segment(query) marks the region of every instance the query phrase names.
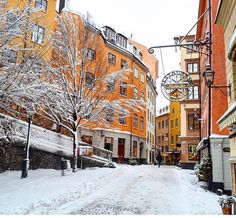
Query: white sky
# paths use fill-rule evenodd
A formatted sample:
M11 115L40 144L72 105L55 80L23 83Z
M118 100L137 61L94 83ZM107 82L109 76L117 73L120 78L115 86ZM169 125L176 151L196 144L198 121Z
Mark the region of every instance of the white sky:
M199 0L119 0L70 0L70 6L72 10L78 11L83 14L89 12L92 16L95 23L101 27L106 25L112 27L115 31L123 34L128 37L132 35L134 40L144 45L148 48L155 45L165 45L174 44L173 37L177 35L185 35L197 21L198 8ZM179 69L180 58L178 53L176 53L174 48L163 49L162 50L163 61L166 74L173 70ZM164 98L160 90L160 83L164 75L159 49L155 51L156 56L159 60L159 78L157 81L157 90L159 94L157 100L157 108L160 108L168 104L168 100ZM195 34L194 30L191 34Z

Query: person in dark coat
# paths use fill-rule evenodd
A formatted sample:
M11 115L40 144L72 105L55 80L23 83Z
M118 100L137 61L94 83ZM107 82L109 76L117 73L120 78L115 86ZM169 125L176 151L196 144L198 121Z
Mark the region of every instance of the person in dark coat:
M160 151L158 151L156 158L158 165L159 168L160 166L162 161L162 157Z

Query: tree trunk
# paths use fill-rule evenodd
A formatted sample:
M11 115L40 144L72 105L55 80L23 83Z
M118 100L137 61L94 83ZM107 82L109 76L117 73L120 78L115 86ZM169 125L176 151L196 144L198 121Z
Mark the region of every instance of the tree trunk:
M77 149L78 151L77 146L77 142L78 144L77 139L77 133L76 130L73 134L73 166L72 171L75 172L77 171L77 162L78 158Z

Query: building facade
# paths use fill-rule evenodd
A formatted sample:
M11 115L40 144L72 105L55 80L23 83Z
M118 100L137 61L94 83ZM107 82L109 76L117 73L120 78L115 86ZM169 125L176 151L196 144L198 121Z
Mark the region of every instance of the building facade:
M236 77L236 22L236 1L231 1L221 0L219 2L217 14L216 19L216 23L220 25L224 28L224 38L225 50L226 70L227 84L231 84L231 93L228 99L228 108L222 116L218 121L218 124L221 130L226 128L229 130L230 152L230 159L229 157L230 164L232 183L232 193L235 198L236 196L236 150L235 146L236 142L236 123L235 119L236 115L236 98L235 89L236 85L235 81ZM236 214L236 206L234 203L234 214Z
M201 80L201 101L201 141L197 147L197 149L200 153L200 158L207 156L211 156L212 170L212 181L209 181L208 189L215 191L219 188L228 192L231 188L230 185L231 181L229 171L229 162L224 160L228 158L221 158L218 154L220 153L225 154L221 156L229 156L228 150L229 146L228 129L220 129L217 122L227 109L227 97L223 90L214 87L208 88L203 78ZM214 23L216 16L219 0L211 0L211 22L209 22L209 12L198 22L196 36L196 40L206 39L211 28L212 34L211 57L204 54L200 54L200 71L201 77L206 70L206 64L211 63L211 68L215 73L213 85L226 85L226 73L225 52L224 43L218 43L224 41L223 27ZM199 8L198 17L200 17L209 7L207 0L199 0ZM207 50L206 46L200 51L206 53ZM221 152L215 151L220 148Z
M169 105L162 108L157 111L156 124L156 148L161 151L161 154L163 159L163 163L166 164L170 164L170 161L168 157L169 145L170 140L169 137L169 119L170 109Z
M200 108L199 81L199 55L197 52L183 48L181 48L181 71L187 72L190 76L193 82L194 86L189 90L190 94L187 98L180 102L181 112L181 132L180 136L181 146L181 168L189 168L193 169L198 160L198 156L196 150L196 148L200 140L200 124L199 120ZM183 41L183 43L192 43L195 39L195 35L188 35ZM180 37L181 39L184 37Z
M110 122L109 127L99 123L96 128L85 129L81 129L81 139L84 141L109 150L113 151L113 160L120 163L128 163L130 159L135 160L140 164L150 162L150 147L146 148L147 119L146 121L147 113L145 106L147 103L147 86L148 80L147 76L150 71L144 62L143 58L144 56L139 48L129 43L128 38L107 26L104 26L101 31L101 36L103 37L105 50L107 54L107 64L110 72L115 72L120 70L125 67L130 70L124 81L118 87L114 89L113 96L118 99L133 99L141 102L144 107L132 107L126 115L121 110L117 117L109 121ZM154 133L151 137L151 145L154 145ZM154 112L154 103L152 100L153 110ZM152 120L154 120L154 113L152 116Z
M169 160L171 164L177 164L180 160L181 149L181 145L179 135L180 137L181 117L181 113L180 102L175 101L171 101L170 104L169 123L170 121L169 130L169 136L170 142L169 140L168 156Z
M155 150L155 128L156 106L156 99L158 94L156 90L156 81L158 74L158 61L155 56L151 54L148 52L148 48L143 45L140 44L131 39L128 41L142 53L142 59L146 66L148 66L149 70L149 71L146 78L147 78L146 87L146 137L146 159L148 164L152 164L154 161L156 148Z

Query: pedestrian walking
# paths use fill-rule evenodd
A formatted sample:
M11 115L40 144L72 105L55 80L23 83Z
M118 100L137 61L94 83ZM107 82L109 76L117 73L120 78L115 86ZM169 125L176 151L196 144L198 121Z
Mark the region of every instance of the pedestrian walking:
M162 157L160 151L158 151L156 158L158 165L159 168L160 166L162 161Z

